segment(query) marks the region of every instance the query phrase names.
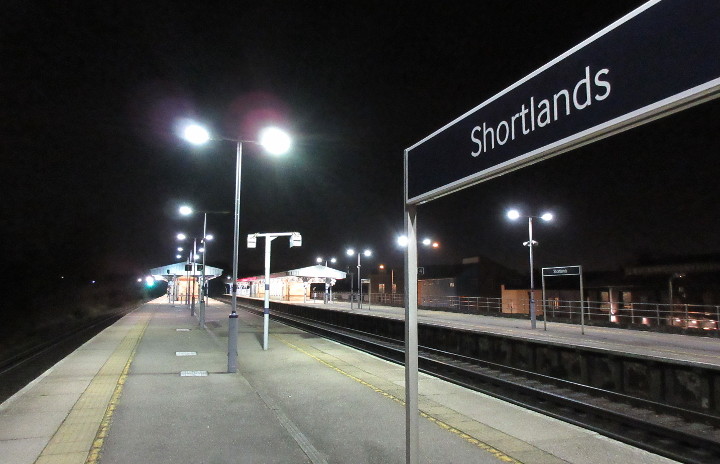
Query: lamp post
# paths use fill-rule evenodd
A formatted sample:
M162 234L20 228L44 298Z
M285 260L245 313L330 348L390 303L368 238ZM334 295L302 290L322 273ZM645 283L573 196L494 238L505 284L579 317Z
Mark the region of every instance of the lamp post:
M237 373L237 332L238 326L237 303L237 293L239 238L241 179L242 151L243 142L258 144L262 146L271 154L283 154L289 150L291 143L289 136L279 129L271 127L266 129L261 132L259 141L228 138L224 137L211 138L210 133L203 127L197 124L187 124L183 129L183 138L193 144L200 145L212 140L224 140L236 143L236 164L233 243L233 271L231 287L231 311L228 324L228 373Z
M348 256L352 256L356 254L357 256L358 283L358 291L359 295L358 302L358 309L362 308L362 294L361 273L361 252L359 251L355 252L354 248L349 248L346 252ZM365 257L370 257L372 254L371 250L367 249L362 252ZM352 302L351 307L352 309Z
M669 288L669 306L671 314L671 318L672 317L673 305L673 301L674 297L673 292L673 280L679 278L684 278L686 274L676 272L671 275L668 282Z
M325 267L327 267L328 263L328 260L321 257L319 257L315 259L317 263L320 264L324 262ZM332 264L336 263L337 259L333 257L333 258L330 259L329 262L334 263Z
M200 251L202 254L202 275L200 291L200 300L199 323L201 328L205 328L205 313L206 288L207 284L206 277L206 254L209 240L213 240L213 235L207 233L207 214L230 214L230 211L196 211L191 207L187 205L183 205L179 207L179 213L184 216L189 216L197 212L203 213L203 237L201 240L202 247Z
M325 279L324 302L325 305L330 301L332 301L332 297L329 283L329 279L327 276ZM328 264L328 260L321 257L317 257L315 261L319 264L325 261L325 268ZM337 261L335 257L330 258L330 262L334 264Z
M247 244L248 248L256 248L257 237L265 237L265 275L264 308L264 323L263 350L268 350L269 326L269 307L270 285L271 244L274 239L281 236L290 236L289 247L301 246L302 240L301 234L297 232L285 232L283 233L257 233L248 235L247 240Z
M436 250L440 248L440 243L437 241L426 236L422 241L418 242L426 248L432 248ZM396 240L397 245L402 248L408 248L409 242L410 244L408 237L405 235L399 235ZM394 292L394 274L391 274L391 284L393 287L393 294ZM414 243L414 247L416 251L416 261L418 256L417 249L418 243ZM418 267L418 274L424 273L424 268Z
M539 218L546 222L553 220L553 214L548 212L543 213L541 216L521 216L518 210L512 209L507 212L507 217L511 220L516 220L521 217L527 217L528 221L528 226L529 240L522 245L529 247L530 287L530 307L531 329L536 329L536 311L534 295L534 273L533 248L538 245L538 242L533 240L533 218Z

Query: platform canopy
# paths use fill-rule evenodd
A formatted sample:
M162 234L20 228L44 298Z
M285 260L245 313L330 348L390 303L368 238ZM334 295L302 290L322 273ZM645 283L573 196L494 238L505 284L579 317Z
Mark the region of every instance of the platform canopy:
M296 277L305 278L302 280L317 279L323 279L328 278L336 280L346 278L346 273L323 265L316 265L303 268L278 272L270 274L270 278L272 279L288 277ZM239 282L243 282L266 279L264 275L241 278L238 279Z
M170 281L177 276L202 276L203 274L202 265L197 263L193 266L191 263L183 262L171 264L151 269L149 274L156 280ZM223 271L222 269L210 266L205 266L205 278L208 280L221 276ZM186 271L186 266L188 267Z

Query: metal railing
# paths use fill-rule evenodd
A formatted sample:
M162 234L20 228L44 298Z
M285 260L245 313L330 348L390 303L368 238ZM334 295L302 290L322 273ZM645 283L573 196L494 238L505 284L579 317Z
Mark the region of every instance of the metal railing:
M578 323L582 321L581 308L584 315L584 323L594 325L604 325L634 328L652 328L676 327L682 329L695 329L701 331L718 331L720 318L720 305L667 304L657 303L620 302L585 301L582 305L580 301L553 299L536 301L537 315L540 320L547 316L547 321ZM437 309L483 315L508 316L529 315L529 300L524 300L483 297L433 296L418 296L418 306L422 309ZM404 295L399 293L389 294L374 294L370 294L370 304L404 307Z

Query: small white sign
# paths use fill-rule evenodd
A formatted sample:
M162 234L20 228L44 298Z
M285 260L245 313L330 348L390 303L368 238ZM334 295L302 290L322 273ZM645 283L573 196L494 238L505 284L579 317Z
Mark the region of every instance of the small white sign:
M193 356L197 355L197 352L176 352L176 356Z
M183 377L203 377L208 376L208 372L206 371L181 371L180 376Z
M179 332L188 332L191 330L188 328L177 328L176 331Z

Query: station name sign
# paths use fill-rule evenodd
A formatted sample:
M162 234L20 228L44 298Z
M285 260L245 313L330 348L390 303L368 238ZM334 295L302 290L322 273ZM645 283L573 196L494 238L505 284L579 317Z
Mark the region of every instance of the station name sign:
M574 275L582 275L581 266L564 266L560 267L542 268L542 275L545 277L553 276Z
M716 0L655 0L645 4L542 67L406 150L406 204L419 204L638 125L648 122L661 116L717 97L720 93L720 3Z

